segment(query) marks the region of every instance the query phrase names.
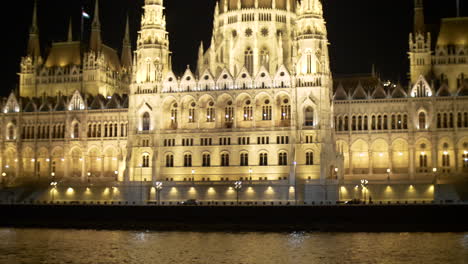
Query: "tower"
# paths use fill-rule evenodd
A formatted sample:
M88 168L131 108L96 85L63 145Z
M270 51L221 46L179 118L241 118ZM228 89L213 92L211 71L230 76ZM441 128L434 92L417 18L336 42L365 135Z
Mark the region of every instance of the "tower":
M102 43L101 36L101 26L99 16L99 0L96 0L95 4L95 8L94 15L91 28L90 45L90 50L96 53L100 52Z
M423 0L415 0L414 3L414 31L409 36L409 43L410 75L411 83L414 84L418 79L421 75L427 77L431 70L431 37L430 33L426 33L425 26L424 17Z
M323 15L323 9L320 0L303 0L296 8L297 18L295 28L295 34L293 54L293 62L296 79L296 95L297 129L302 133L313 133L313 143L320 152L320 173L313 176L324 180L337 177L335 168L341 167L338 157L335 152L334 139L334 131L332 121L333 116L332 95L332 88L333 86L329 60L327 32ZM298 180L304 179L304 175L298 175Z
M167 72L171 71L170 66L170 56L168 34L166 30L166 23L164 13L163 0L145 0L144 11L141 21L141 29L138 33L137 48L134 55L133 72L132 82L130 86L129 107L129 123L127 165L126 180L137 180L141 181L155 179L158 172L158 165L156 161L158 156L157 147L159 141L157 132L159 120L158 118L160 103L159 93L162 86L162 78ZM151 162L148 157L152 157Z
M20 68L20 92L21 96L36 96L36 79L35 77L36 69L43 63L40 50L39 34L39 30L37 22L37 1L35 1L34 4L32 20L31 26L29 32L29 39L27 48L27 52L26 56L22 58Z

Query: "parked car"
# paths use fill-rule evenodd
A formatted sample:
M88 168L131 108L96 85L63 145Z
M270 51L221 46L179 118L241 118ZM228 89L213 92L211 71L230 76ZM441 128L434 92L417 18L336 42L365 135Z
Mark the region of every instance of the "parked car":
M198 205L198 202L194 199L189 199L180 203L183 205Z
M347 201L344 203L350 205L355 204L363 204L363 202L359 199L353 199L351 200Z

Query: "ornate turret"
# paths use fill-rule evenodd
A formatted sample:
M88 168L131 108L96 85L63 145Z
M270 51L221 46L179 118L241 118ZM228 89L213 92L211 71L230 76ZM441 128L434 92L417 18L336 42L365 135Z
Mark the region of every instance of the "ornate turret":
M421 76L427 77L430 73L431 67L431 38L430 33L426 34L425 27L424 17L423 0L414 0L414 32L410 34L409 39L410 53L409 51L410 59L410 73L411 83L414 84L419 78Z

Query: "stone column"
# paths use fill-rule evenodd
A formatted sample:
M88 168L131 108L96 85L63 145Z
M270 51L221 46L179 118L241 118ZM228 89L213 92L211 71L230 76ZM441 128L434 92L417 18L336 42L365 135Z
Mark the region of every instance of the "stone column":
M349 151L349 175L353 175L353 167L354 169L353 162L353 153L350 149Z
M409 150L409 178L412 180L414 180L415 174L415 161L416 159L415 148L413 144L411 144Z
M374 163L373 165L374 161L373 152L371 151L368 152L369 160L369 174L372 175L373 175L373 167Z
M388 168L386 169L390 169L392 173L393 171L393 167L394 169L393 162L393 148L390 146L388 150Z
M455 145L454 152L454 159L455 171L456 173L460 171L460 167L462 166L459 166L460 160L458 154L459 152L457 147Z
M102 154L100 162L101 164L100 178L103 179L104 177L104 172L105 174L104 170L105 160L105 156L103 155Z
M87 172L87 161L88 157L89 156L85 155L82 157L81 166L81 180L82 182L86 182Z

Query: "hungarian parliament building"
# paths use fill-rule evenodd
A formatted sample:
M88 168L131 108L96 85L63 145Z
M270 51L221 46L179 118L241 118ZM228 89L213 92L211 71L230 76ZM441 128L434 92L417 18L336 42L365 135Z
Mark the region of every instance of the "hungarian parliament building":
M326 192L347 184L353 187L363 179L370 183L402 184L433 183L435 177L465 177L468 173L468 17L442 18L438 32L428 32L425 27L423 0L414 0L414 29L408 29L409 79L408 86L383 81L375 74L334 78L330 65L326 24L320 0L219 0L215 7L212 38L208 48L200 45L195 73L188 68L182 76L173 74L163 0L145 0L136 50L132 50L128 18L121 53L103 43L98 0L96 0L89 42L76 41L70 28L66 41L52 43L45 54L40 51L37 4L34 8L27 50L20 64L19 89L0 101L0 163L3 182L12 185L42 180L70 186L91 183L127 185L162 183L166 189L187 186L205 186L208 192L221 192L222 188L230 189L237 181L261 194L251 199L276 199L271 188L276 188L283 199L307 199L323 189L310 187L327 183Z

